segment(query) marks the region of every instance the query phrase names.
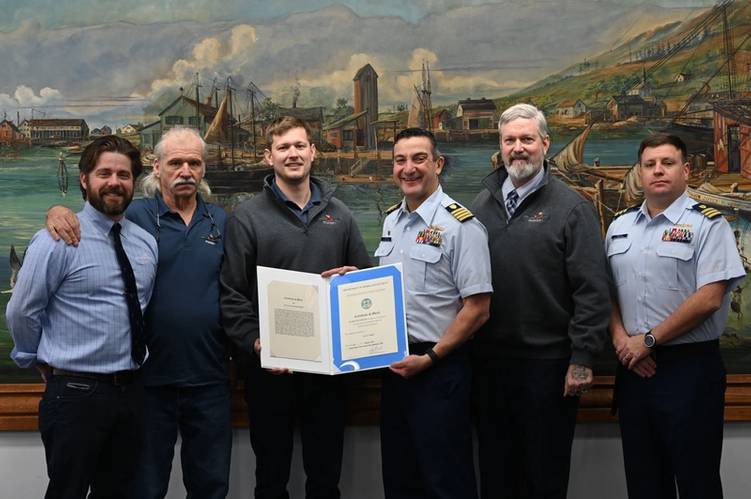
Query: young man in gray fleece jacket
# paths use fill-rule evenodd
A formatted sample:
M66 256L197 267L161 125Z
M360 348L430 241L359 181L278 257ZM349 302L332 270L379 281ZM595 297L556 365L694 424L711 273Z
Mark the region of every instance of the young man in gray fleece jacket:
M473 202L472 211L488 230L494 293L492 297L489 321L477 332L474 344L474 383L479 444L482 498L566 498L571 450L579 397L592 383L592 360L604 345L610 313L607 269L598 222L591 204L551 174L544 158L550 143L545 117L535 106L518 104L504 111L499 122L503 165L483 180L484 189Z
M332 197L333 189L309 175L315 153L309 128L302 121L285 116L271 124L266 133L267 147L264 153L267 163L274 167L274 175L267 176L263 191L237 207L226 228L225 255L221 275L221 299L223 322L226 332L242 353L251 357L246 375L245 396L248 406L251 445L256 456L255 498L288 498L286 487L289 476L294 427L300 419L304 467L307 475L306 494L307 499L338 499L344 425L343 377L261 369L259 355L260 351L256 265L313 273L344 271L370 266L371 262L351 212L342 202Z

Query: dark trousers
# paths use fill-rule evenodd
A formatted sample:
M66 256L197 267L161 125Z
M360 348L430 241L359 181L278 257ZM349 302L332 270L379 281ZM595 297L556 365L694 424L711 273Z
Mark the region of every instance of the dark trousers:
M492 366L476 364L474 369L473 398L479 445L479 457L482 499L563 499L567 496L571 450L579 401L578 397L563 397L565 378L569 363L569 359L500 359Z
M136 499L163 499L167 493L175 445L178 431L181 436L181 461L184 485L189 499L224 499L228 492L232 442L230 389L227 382L191 387L164 386L144 387L145 440L139 463L135 484Z
M91 488L90 499L131 499L132 495L128 487L133 477L143 438L142 387L136 383L122 386L86 378L69 376L51 376L39 406L39 427L45 451L49 481L45 499L84 499Z
M345 418L345 391L342 378L338 376L328 376L295 372L290 375L274 375L261 368L256 357L249 366L245 389L245 397L248 405L249 429L251 444L256 457L256 475L255 498L260 499L285 499L289 497L286 487L289 479L295 426L299 423L302 443L303 464L306 475L306 499L338 499L340 495L338 485L341 472Z
M470 409L471 369L467 353L464 347L413 378L405 379L389 371L384 371L381 404L381 439L383 482L386 499L448 498L459 499L471 499L477 497L473 460Z
M724 421L723 417L726 376L717 341L683 346L659 347L656 353L657 373L651 378L642 378L620 366L616 378L616 394L629 499L676 499L676 484L682 499L719 499L723 498L720 470Z

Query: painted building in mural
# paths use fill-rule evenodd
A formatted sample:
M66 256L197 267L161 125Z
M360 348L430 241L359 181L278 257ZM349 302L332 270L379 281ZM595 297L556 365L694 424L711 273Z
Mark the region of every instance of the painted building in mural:
M733 101L718 101L714 103L713 119L714 127L714 148L715 170L726 173L740 173L747 178L751 178L751 100L737 100Z
M369 124L378 121L379 106L378 95L378 75L374 69L369 63L358 70L353 79L354 87L354 114L366 112L365 121L365 132L366 146L370 149L375 148L376 144L376 136L374 128Z
M89 135L89 128L85 120L81 119L58 119L53 118L49 119L31 119L28 124L31 141L37 143L42 143L50 141L80 141L88 139Z
M588 109L584 102L578 99L574 100L570 99L559 102L555 110L555 114L560 117L569 118L575 118L586 114Z
M14 143L23 139L22 135L14 123L6 119L0 122L0 144L10 144Z
M159 120L146 125L140 131L142 149L152 149L166 131L177 126L196 128L203 136L217 113L217 108L207 104L201 103L197 105L194 99L181 95L164 108L159 114Z
M461 122L461 129L466 130L494 128L495 115L497 110L495 103L491 100L483 97L479 99L473 99L469 98L458 102L456 117Z

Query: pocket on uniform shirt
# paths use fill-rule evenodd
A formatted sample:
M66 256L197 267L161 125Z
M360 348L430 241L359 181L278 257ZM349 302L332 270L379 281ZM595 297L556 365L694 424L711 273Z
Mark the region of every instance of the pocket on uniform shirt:
M689 262L692 260L694 253L693 247L686 243L670 242L665 242L657 245L656 252L659 258L658 266L655 277L655 284L659 287L674 290L687 289L691 283L689 283L689 278L691 271Z
M614 283L618 286L625 284L628 280L629 270L630 266L620 260L625 259L625 255L631 247L631 240L624 238L622 239L616 239L611 241L607 249L607 256L612 272Z
M394 241L381 241L379 245L374 254L374 256L379 257L383 257L388 256L392 252L394 245Z
M426 244L415 244L410 250L409 255L411 260L408 274L412 273L412 276L406 276L409 280L411 277L416 291L424 291L431 287L430 280L433 275L437 270L433 267L441 260L442 252L440 248Z

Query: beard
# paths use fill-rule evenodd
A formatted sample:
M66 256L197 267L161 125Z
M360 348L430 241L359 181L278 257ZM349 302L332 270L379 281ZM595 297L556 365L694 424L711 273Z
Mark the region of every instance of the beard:
M102 213L110 217L122 215L132 200L133 194L132 190L128 191L120 187L113 188L103 188L96 192L87 192L88 202L96 209ZM117 201L110 199L105 200L106 194L116 194L121 196L121 200Z
M511 177L512 181L518 182L522 182L527 180L534 176L538 172L542 166L542 160L538 163L530 162L528 156L513 156L509 159L504 158L504 162L508 175Z

